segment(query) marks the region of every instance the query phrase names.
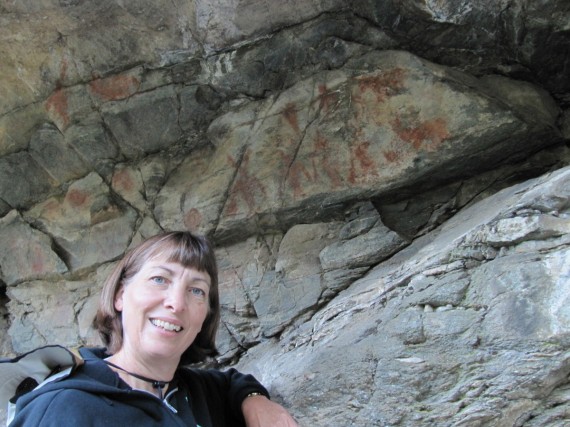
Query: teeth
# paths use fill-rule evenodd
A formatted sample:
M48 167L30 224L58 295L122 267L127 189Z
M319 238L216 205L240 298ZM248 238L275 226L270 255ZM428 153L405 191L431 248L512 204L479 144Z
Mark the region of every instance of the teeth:
M182 328L182 327L157 319L152 319L151 322L152 323L156 326L160 327L166 330L171 331L179 332Z

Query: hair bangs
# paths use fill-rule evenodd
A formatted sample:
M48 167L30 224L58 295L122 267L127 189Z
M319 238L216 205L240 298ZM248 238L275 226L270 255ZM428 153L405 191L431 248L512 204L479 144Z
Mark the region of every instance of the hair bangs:
M163 257L169 262L177 263L186 268L191 268L209 273L216 267L212 265L212 258L210 254L211 249L206 246L203 241L196 239L189 235L184 235L180 239L168 239L164 242L164 246L151 257L159 256Z

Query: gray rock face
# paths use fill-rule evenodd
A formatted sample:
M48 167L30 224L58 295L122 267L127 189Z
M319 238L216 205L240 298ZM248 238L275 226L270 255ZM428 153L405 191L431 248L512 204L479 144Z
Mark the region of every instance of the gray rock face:
M136 218L136 214L134 210L128 207L124 208L114 202L110 196L108 187L104 185L102 180L97 174L91 174L70 186L63 199L51 198L37 205L26 213L26 217L29 221L46 230L55 240L69 267L73 271L95 266L118 256L124 252L128 245L132 236L132 231Z
M256 373L295 410L302 425L490 425L562 425L567 418L568 406L547 406L567 393L567 376L570 372L568 288L568 275L570 258L568 232L563 229L570 224L568 199L562 203L559 193L566 194L570 176L570 169L566 168L548 176L507 189L459 213L444 225L419 239L390 259L379 264L328 303L299 328L288 330L281 338L281 345L266 343L251 350L238 366ZM535 223L550 224L537 233ZM549 204L566 207L551 211Z
M566 0L437 1L203 1L48 1L4 2L0 7L0 316L0 349L4 356L55 343L71 346L100 344L91 326L104 277L127 249L161 230L186 229L207 234L215 240L220 272L222 323L218 337L219 363L254 373L269 387L274 399L287 405L303 426L562 426L570 423L569 342L570 120L570 10Z
M514 82L510 98L494 99L487 94L494 88L467 75L422 61L404 52L387 51L367 55L349 64L346 71L326 72L300 82L274 99L248 105L237 114L233 112L219 118L210 127L209 131L216 147L200 166L191 160L162 191L155 213L161 222L166 221L171 226L190 226L215 235L219 241L238 238L256 231L258 222L273 226L313 220L319 209L344 201L376 196L406 185L422 186L424 182L434 183L496 166L498 162L519 157L527 150L535 150L540 141L556 141L555 118L551 99L538 89ZM223 198L206 190L214 181L228 196ZM535 108L546 113L544 117L525 112ZM287 214L295 211L294 219Z
M20 281L46 276L62 274L68 271L67 267L57 254L52 250L50 238L46 235L30 227L16 211L11 211L8 215L4 216L1 221L0 235L2 236L3 248L1 256L2 276L3 283L10 285Z

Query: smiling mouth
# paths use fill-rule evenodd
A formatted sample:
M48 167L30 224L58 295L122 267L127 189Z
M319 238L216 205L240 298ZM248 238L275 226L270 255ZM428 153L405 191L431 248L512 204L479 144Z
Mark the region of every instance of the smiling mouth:
M157 319L150 319L151 323L155 326L159 327L168 331L179 332L183 329L181 326L175 325L165 321Z

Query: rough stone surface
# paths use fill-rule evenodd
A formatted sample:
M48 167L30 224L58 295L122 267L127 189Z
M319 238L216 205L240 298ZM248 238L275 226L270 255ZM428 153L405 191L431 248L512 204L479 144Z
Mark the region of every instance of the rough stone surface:
M12 211L1 219L0 235L3 243L0 258L0 266L2 274L2 281L9 285L22 281L44 276L56 275L65 273L68 269L57 253L53 251L51 242L48 236L30 227L16 211Z
M172 86L150 92L132 96L125 101L118 101L108 104L104 112L103 117L113 136L118 142L122 153L128 158L140 157L146 154L157 152L171 145L181 138L182 132L178 123L178 113L177 96ZM152 104L152 109L147 108Z
M536 234L527 223L549 219L569 225L568 199L562 202L559 195L569 183L570 169L566 168L548 176L507 189L460 212L444 225L414 242L391 259L381 263L333 299L299 329L290 330L282 336L280 345L266 343L252 349L239 365L258 374L295 409L302 425L482 425L564 425L569 408L544 407L546 401L555 401L567 392L567 377L570 371L568 289L570 258L568 233L556 231ZM500 241L494 237L505 219L513 220L524 237L506 231ZM549 202L565 208L555 212L544 208Z
M115 258L125 252L132 235L132 230L137 216L134 210L128 206L124 207L114 202L107 187L99 176L93 173L71 185L62 199L54 197L38 204L32 209L26 213L26 218L31 222L46 230L53 237L71 270L78 270L93 266Z
M477 426L558 427L570 424L569 285L570 193L570 7L567 0L383 1L294 0L138 1L101 0L96 2L43 0L0 2L0 332L0 351L7 356L50 343L74 346L100 343L90 326L102 282L119 257L129 248L161 230L192 229L213 237L219 262L222 315L216 363L252 372L267 384L275 400L285 403L304 426Z
M536 115L528 122L521 121L522 110L536 108L544 93L525 84L510 83L521 93L506 110L506 98L494 99L485 94L492 89L471 77L424 62L404 52L387 51L368 55L351 64L346 72L328 72L300 82L274 99L251 104L237 115L233 112L221 117L209 127L216 149L202 168L189 161L185 177L166 184L163 200L173 208L160 203L156 213L160 220L183 224L210 234L215 224L217 240L224 240L229 232L231 239L238 228L243 234L256 232L259 222L272 226L293 221L310 221L318 209L341 201L373 196L413 183L443 180L438 174L445 170L445 179L463 176L475 169L483 170L503 161L522 156L525 150L536 150L540 141L556 141L552 112L544 107L546 119ZM218 185L227 186L227 199L214 194L211 200L199 200L200 195L211 197L203 187L218 179ZM289 218L288 211L295 211L295 218ZM553 101L546 98L545 103L551 108ZM298 217L304 209L308 218ZM219 212L217 222L212 209Z

